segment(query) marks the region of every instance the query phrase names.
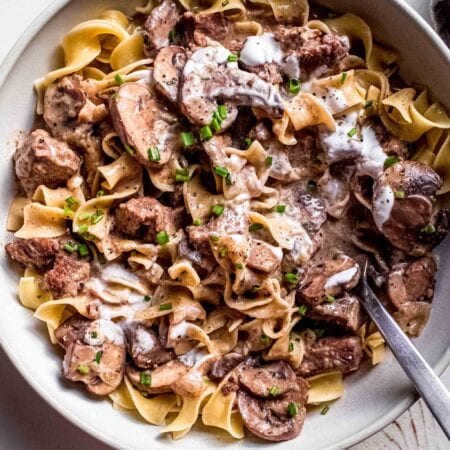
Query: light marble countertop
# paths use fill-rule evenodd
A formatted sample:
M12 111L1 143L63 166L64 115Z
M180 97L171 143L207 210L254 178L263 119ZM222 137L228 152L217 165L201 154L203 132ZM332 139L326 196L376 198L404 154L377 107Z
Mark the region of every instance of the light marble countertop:
M92 450L107 450L109 447L97 441L73 425L55 411L26 384L0 348L0 450L54 450L58 449L71 450L87 449ZM365 441L353 447L352 450L395 450L449 450L450 445L422 401L419 401L391 425ZM50 4L52 0L1 0L0 29L0 65L14 43L33 20ZM429 21L429 5L427 0L408 0L425 19ZM445 384L450 385L450 369L444 375Z

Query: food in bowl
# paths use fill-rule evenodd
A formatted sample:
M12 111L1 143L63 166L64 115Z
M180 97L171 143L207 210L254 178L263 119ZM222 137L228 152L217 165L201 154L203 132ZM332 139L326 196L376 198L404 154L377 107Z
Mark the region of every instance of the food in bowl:
M431 251L447 234L448 214L436 197L450 190L447 162L450 120L441 105L429 102L427 92L407 86L397 72L397 53L374 42L368 25L353 13L339 16L301 1L272 2L227 0L210 5L167 0L138 9L131 19L115 9L71 29L62 41L67 64L36 82L39 115L43 115L43 126L30 132L16 150L14 164L21 191L13 201L7 226L16 236L6 249L11 258L27 268L19 283L20 301L47 324L51 341L64 349L62 376L85 385L92 394L110 397L118 409L136 409L143 418L179 438L190 430L200 416L205 425L222 428L236 438L244 437L244 428L270 442L292 439L300 434L309 404L321 404L323 415L343 391L343 376L358 369L363 362L375 364L382 360L385 342L363 312L357 294L361 257L370 258L374 268L370 276L403 329L412 335L420 334L430 313L436 267Z

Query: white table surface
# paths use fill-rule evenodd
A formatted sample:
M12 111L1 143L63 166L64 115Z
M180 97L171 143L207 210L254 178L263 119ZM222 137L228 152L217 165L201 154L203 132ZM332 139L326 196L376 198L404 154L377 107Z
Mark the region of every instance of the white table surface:
M0 348L0 450L54 450L58 449L71 450L87 449L92 450L107 450L109 447L97 441L67 421L49 406L26 384ZM384 430L354 447L353 450L389 450L393 449L408 450L440 450L449 449L450 445L424 405L420 400L412 408ZM0 65L15 42L33 20L50 4L52 0L0 0ZM428 0L408 0L426 20L429 20ZM447 371L443 378L448 386L450 383L450 370Z

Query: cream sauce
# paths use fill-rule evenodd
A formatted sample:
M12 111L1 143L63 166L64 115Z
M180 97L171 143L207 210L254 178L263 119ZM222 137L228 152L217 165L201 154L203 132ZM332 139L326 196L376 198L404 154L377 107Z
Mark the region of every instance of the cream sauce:
M358 269L356 266L355 266L335 274L328 278L325 284L324 288L327 289L331 288L348 283L350 282L357 273Z
M393 191L389 185L386 185L376 190L373 200L372 209L372 213L376 227L381 231L384 224L389 218L394 204L395 198Z

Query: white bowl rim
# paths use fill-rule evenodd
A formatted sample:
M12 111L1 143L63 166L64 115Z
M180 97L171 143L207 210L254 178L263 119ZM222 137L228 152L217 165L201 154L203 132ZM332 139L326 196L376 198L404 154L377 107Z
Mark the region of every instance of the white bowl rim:
M9 347L7 340L0 328L0 345L19 373L26 381L39 395L44 400L70 422L96 439L114 448L120 448L112 438L99 430L89 423L82 420L60 404L32 377L26 378L22 375L26 370L20 359ZM40 13L36 18L25 30L13 46L0 66L0 90L3 86L4 82L23 52L32 40L56 14L72 1L70 0L55 0ZM417 396L409 395L387 414L383 416L369 427L361 430L350 437L338 443L340 448L347 448L368 438L394 421L416 401ZM431 26L404 0L388 0L401 12L408 16L414 24L418 26L428 39L450 63L450 50ZM441 375L450 363L450 349L448 349L434 368L437 374Z

